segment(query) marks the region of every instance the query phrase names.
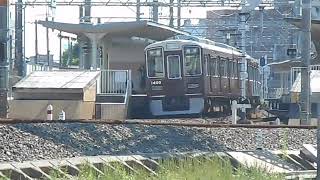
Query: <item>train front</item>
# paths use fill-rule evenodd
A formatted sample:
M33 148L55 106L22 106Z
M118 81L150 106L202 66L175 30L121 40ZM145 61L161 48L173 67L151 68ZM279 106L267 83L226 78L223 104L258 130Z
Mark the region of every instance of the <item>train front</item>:
M149 105L151 113L156 116L167 115L201 114L204 108L203 87L203 70L201 55L201 48L184 41L172 40L159 42L147 46L145 51L146 59L147 82L146 83L147 93L149 100Z

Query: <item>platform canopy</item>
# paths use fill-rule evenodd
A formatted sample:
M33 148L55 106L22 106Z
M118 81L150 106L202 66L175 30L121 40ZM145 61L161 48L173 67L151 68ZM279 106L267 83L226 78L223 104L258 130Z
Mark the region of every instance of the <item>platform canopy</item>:
M111 36L131 37L135 36L137 37L146 38L154 40L164 40L173 36L178 35L190 35L189 33L172 28L168 26L152 22L146 21L119 22L111 22L99 24L95 24L85 23L77 24L57 22L49 21L39 21L38 23L44 26L49 28L54 29L65 32L76 34L78 35L92 33L92 34L97 33L104 33Z
M35 71L23 79L13 86L13 91L21 90L31 89L33 92L38 89L47 89L51 90L56 89L83 89L95 82L100 72L98 71Z
M311 32L312 40L314 40L319 41L320 39L320 20L312 20L311 23ZM302 27L302 22L301 18L285 18L286 21L300 28Z
M319 85L320 79L320 71L318 70L311 70L310 79L311 92L314 93L320 93L320 83ZM291 92L300 93L301 91L301 73L299 73L292 87Z

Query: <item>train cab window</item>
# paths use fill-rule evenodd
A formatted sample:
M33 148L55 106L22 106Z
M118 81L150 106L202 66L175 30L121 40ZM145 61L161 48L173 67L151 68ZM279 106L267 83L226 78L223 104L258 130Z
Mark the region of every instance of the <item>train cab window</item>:
M168 74L168 78L171 79L177 79L181 78L181 69L180 60L180 56L176 55L171 55L167 56L167 62Z
M147 53L147 62L148 66L147 67L148 77L164 77L164 72L163 55L161 47L156 49L148 50Z
M199 75L201 75L201 67L200 52L200 48L198 47L185 47L184 50L184 74L188 76Z

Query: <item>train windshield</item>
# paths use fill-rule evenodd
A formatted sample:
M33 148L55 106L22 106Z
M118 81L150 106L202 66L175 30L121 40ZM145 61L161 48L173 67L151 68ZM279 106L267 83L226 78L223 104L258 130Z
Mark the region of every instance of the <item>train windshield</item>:
M199 75L201 74L201 70L200 53L200 48L198 47L185 47L184 50L184 71L185 75L189 75L190 76L195 75Z
M148 50L147 53L148 77L163 77L164 75L163 55L161 47L156 49Z

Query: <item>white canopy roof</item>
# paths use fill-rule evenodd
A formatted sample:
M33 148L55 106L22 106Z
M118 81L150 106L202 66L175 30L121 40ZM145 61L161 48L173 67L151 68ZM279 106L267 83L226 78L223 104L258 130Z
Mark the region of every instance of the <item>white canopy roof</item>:
M320 71L318 70L312 70L311 72L310 79L311 83L310 81L311 92L314 93L319 93L320 91ZM292 92L300 93L301 91L301 73L299 73L291 89L291 93Z
M15 85L13 87L14 90L21 89L81 89L85 88L89 85L94 81L95 81L98 76L100 72L98 71L34 71Z
M100 24L93 24L85 23L77 24L67 23L48 21L39 21L38 23L43 25L45 27L79 35L89 33L106 33L106 35L115 36L130 37L134 36L139 37L146 38L154 40L164 40L173 36L178 35L189 35L189 33L172 28L168 26L152 22L146 21L119 22L112 22Z

